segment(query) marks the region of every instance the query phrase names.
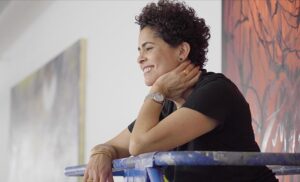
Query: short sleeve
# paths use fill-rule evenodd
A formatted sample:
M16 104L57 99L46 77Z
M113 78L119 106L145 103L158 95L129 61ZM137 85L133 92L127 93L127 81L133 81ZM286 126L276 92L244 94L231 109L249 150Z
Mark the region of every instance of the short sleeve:
M221 125L225 121L227 116L229 115L231 108L232 99L232 95L230 92L230 83L224 78L217 78L210 81L207 82L207 83L198 85L187 99L187 100L183 105L182 107L184 107L192 109L197 111L207 116L217 120Z
M128 129L131 133L132 132L135 122L134 120L129 126L128 124Z

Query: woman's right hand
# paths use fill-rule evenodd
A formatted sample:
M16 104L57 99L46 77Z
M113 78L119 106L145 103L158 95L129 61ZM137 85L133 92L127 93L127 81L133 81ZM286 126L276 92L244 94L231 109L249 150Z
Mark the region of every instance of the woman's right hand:
M195 85L198 80L200 76L201 72L198 66L193 65L190 61L186 61L182 63L179 66L167 73L166 73L158 78L153 85L151 89L151 92L156 91L158 91L162 93L167 99L175 101L178 99L180 99L187 90Z
M104 154L96 154L98 155L93 155L90 159L86 167L85 173L84 174L84 178L83 182L113 182L112 169L112 159L108 156Z

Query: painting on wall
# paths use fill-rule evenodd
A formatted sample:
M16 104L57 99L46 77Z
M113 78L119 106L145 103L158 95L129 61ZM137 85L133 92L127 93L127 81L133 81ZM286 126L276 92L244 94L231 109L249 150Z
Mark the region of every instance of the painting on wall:
M83 134L84 120L85 74L86 40L79 40L35 72L27 77L16 85L11 90L11 114L10 137L10 167L9 182L17 181L30 182L34 181L55 182L77 181L76 178L66 178L63 173L65 167L71 165L83 163Z
M242 1L228 0L223 2L223 56L222 69L223 73L233 80L238 86L250 104L252 114L253 126L256 136L256 140L259 144L263 152L300 152L300 90L300 33L299 28L300 20L300 1L292 1L276 0L272 1L246 0ZM280 181L300 181L299 176L284 176Z

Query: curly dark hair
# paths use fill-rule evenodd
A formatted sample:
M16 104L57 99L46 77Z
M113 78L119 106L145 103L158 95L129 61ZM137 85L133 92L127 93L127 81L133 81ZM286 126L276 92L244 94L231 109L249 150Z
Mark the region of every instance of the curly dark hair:
M208 41L210 37L210 31L209 27L205 23L205 19L197 17L194 9L188 6L183 2L179 2L175 0L160 0L156 3L151 3L145 6L142 11L139 15L135 17L136 23L140 26L140 30L147 26L153 29L158 35L161 38L171 46L175 47L184 42L189 43L191 48L188 58L192 61L193 64L198 65L202 68L207 60L206 55L208 48Z

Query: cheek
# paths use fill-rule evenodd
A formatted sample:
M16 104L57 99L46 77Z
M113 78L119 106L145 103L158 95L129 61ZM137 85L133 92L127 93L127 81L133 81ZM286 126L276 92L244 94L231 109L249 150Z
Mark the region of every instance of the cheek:
M157 68L156 69L156 74L160 74L155 76L161 76L161 75L166 73L172 70L178 66L179 64L179 63L176 59L174 55L175 55L175 53L167 51L163 52L162 51L155 52L157 53L153 55L151 59L155 62Z
M168 58L164 63L162 66L163 68L163 72L165 73L170 71L176 68L179 64L180 63L173 58Z

